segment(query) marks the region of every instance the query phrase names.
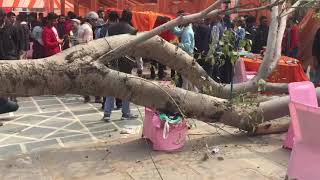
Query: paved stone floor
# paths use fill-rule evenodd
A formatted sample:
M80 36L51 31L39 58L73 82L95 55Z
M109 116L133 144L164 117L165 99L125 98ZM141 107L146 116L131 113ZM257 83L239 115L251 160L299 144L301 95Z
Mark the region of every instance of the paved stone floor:
M84 104L82 96L72 95L67 95L62 97L50 96L19 98L18 100L20 107L18 111L13 113L5 114L0 115L0 121L4 123L0 130L0 160L13 155L23 154L50 148L58 149L74 145L103 141L116 138L127 137L124 135L120 134L120 130L127 125L141 127L142 118L130 121L124 121L120 120L121 114L121 110L115 110L112 116L112 122L108 123L101 121L103 114L101 110L101 104L91 103ZM132 113L144 116L144 108L132 105Z
M221 125L210 126L204 123L197 121L197 127L188 131L188 138L184 148L180 151L168 153L164 152L152 151L150 144L138 135L133 135L127 138L120 138L104 142L92 143L70 147L44 150L18 156L13 156L0 161L0 180L13 180L11 179L34 180L159 180L260 180L282 180L285 178L290 151L281 148L284 136L279 134L264 136L249 137L236 129ZM212 153L212 149L220 149L216 153Z
M140 132L132 135L120 134L121 129L128 126L141 128L144 108L132 105L133 114L141 114L141 118L133 121L120 121L121 111L115 111L112 115L112 123L101 122L103 113L100 109L100 104L90 103L84 104L81 96L67 95L62 97L50 96L19 98L20 109L14 113L0 115L0 121L5 124L0 129L0 180L22 179L45 180L59 180L69 179L84 180L88 179L93 180L111 179L120 180L144 179L149 180L161 179L170 180L186 179L191 180L207 179L228 180L246 180L250 179L259 180L281 180L285 178L290 151L283 149L282 144L285 134L278 134L263 136L250 137L237 129L219 124L208 124L198 121L193 121L197 126L188 131L187 141L184 148L179 151L170 153L153 151L151 145L148 141L141 138Z

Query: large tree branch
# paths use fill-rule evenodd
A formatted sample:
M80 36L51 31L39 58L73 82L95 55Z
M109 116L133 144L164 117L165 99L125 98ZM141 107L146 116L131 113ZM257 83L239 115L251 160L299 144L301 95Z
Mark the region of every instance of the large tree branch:
M114 96L125 100L129 100L139 105L155 108L164 112L179 112L181 108L183 114L187 116L201 119L208 122L222 122L236 127L247 128L252 123L249 115L252 111L235 106L230 105L228 101L210 96L189 91L178 88L166 86L127 74L112 70L102 65L88 61L78 61L61 63L61 61L56 61L52 60L11 61L1 62L0 71L0 82L2 85L0 88L0 96L36 96L48 94L59 95L70 93L85 95L106 96ZM241 113L245 111L248 113Z
M223 1L219 0L204 10L198 13L190 15L185 16L181 16L162 25L142 35L140 35L135 39L131 41L130 41L124 45L120 46L99 58L98 61L101 63L106 64L107 62L125 55L125 54L136 46L140 43L144 42L144 41L153 37L167 30L169 30L179 25L194 22L200 20L204 18L209 18L214 17L220 14L227 13L236 13L254 11L263 9L270 8L277 5L279 2L279 0L275 0L274 2L262 7L247 9L242 9L240 10L236 7L231 9L225 10L215 9L217 5L218 5Z
M271 70L270 65L272 62L273 61L278 61L273 59L274 57L275 48L276 44L277 38L278 30L279 23L278 18L279 12L279 8L278 6L274 6L272 9L272 19L269 30L268 35L267 46L265 55L263 59L263 63L261 64L257 75L253 80L256 81L260 79L267 79L267 77L272 73L273 67ZM273 3L276 0L272 0Z
M147 33L138 35L136 38L130 41L124 45L120 46L106 54L105 56L98 60L102 63L107 64L106 60L112 60L120 57L125 55L126 53L134 48L139 44L157 35L158 35L167 30L172 29L177 26L182 24L189 23L193 21L197 21L202 19L204 18L218 6L222 2L221 0L217 0L216 2L204 10L198 13L190 15L184 16L179 16L179 17L149 31ZM219 13L216 10L214 14L215 14Z

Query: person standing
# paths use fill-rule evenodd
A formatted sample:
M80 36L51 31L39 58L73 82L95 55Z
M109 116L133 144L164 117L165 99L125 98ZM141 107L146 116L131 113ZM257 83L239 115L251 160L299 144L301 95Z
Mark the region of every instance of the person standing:
M97 22L98 18L99 18L97 13L92 11L88 13L85 18L85 22L80 26L78 33L78 40L80 44L88 43L94 39L93 29Z
M59 17L58 15L58 22L56 26L56 28L58 32L59 38L62 39L63 39L66 34L65 25L65 23L66 19L64 15L60 15Z
M67 25L71 25L67 23L70 23L70 21L67 21L65 16L64 15L60 15L58 18L58 22L56 26L58 32L59 38L63 40L63 44L61 45L61 49L64 50L70 48L70 42L69 35L70 29L65 29L67 28L71 28L66 26Z
M207 73L210 77L212 77L213 69L213 65L211 60L207 60L207 58L206 58L209 51L209 48L211 36L211 29L209 24L210 24L208 19L206 19L201 22L194 27L195 39L195 54L194 56L196 60L197 60L199 64Z
M254 16L248 15L250 16L246 17L245 22L246 24L245 29L247 33L246 32L246 36L245 38L250 40L252 45L252 41L253 42L257 32L256 23L256 18Z
M127 10L123 10L121 17L120 22L115 24L110 25L108 29L108 35L111 36L122 34L131 34L133 35L137 33L136 29L130 25L132 20L132 13L131 11L126 9ZM115 68L116 68L121 72L129 74L131 74L133 67L132 61L127 58L128 57L123 57L116 61L118 62ZM104 108L104 116L102 120L107 122L111 120L111 114L114 107L115 99L114 97L106 97L106 100ZM138 118L138 116L131 114L130 107L130 102L126 100L122 99L122 115L121 119L124 120L129 120Z
M27 52L30 48L30 29L27 20L27 15L23 13L20 13L17 17L15 25L17 28L19 32L20 36L20 40L19 55L19 59L27 59Z
M97 13L99 17L99 19L103 19L104 21L105 17L105 13L103 9L99 9L97 12Z
M180 27L176 27L173 29L173 33L177 35L180 39L181 40L177 47L179 47L193 57L194 53L195 44L194 33L193 28L191 23L189 24L185 24ZM189 80L182 76L182 87L183 89L197 91L197 88L196 88L191 84Z
M106 23L105 24L101 29L99 35L100 35L99 38L103 38L104 37L109 36L108 31L109 26L112 26L110 25L115 24L119 22L119 14L115 11L110 11L108 14L108 22Z
M119 14L115 11L110 11L108 14L107 19L108 17L108 22L102 27L99 35L101 36L98 38L103 38L110 35L108 35L108 30L109 26L110 26L119 22ZM120 109L122 107L122 103L120 99L116 98L116 105L117 109ZM106 100L106 97L103 97L102 106L101 108L104 109Z
M258 28L257 29L256 35L253 42L252 48L252 52L255 53L260 54L262 49L267 45L268 35L269 29L268 20L266 16L261 16L260 19L260 24Z
M43 30L44 30L44 26L46 26L46 18L43 18L42 20L43 22L34 27L31 34L32 39L33 43L32 48L33 50L32 55L32 59L37 59L46 57L44 45L42 38Z
M14 25L16 22L16 14L12 12L9 12L7 15L7 22L11 24L12 25Z
M238 17L235 21L234 26L234 30L236 38L236 44L238 48L238 50L243 51L244 49L244 47L240 47L240 45L241 41L245 40L246 34L245 25L244 18L240 17Z
M70 34L73 29L74 21L72 20L77 18L77 17L74 12L69 11L66 19L64 25L65 34L70 35Z
M316 33L315 36L313 43L312 52L313 60L310 73L310 79L314 84L319 85L320 81L320 28L319 28Z
M18 51L19 53L19 34L16 28L10 22L9 24L6 18L6 13L1 7L0 9L0 60L17 60L19 56ZM5 113L16 111L19 107L17 103L9 100L8 99L7 97L0 97L0 114Z
M92 11L88 13L85 18L85 22L81 25L78 31L78 36L77 40L79 44L82 44L87 43L93 40L94 38L94 31L93 29L96 25L99 18L97 13L93 11ZM90 96L84 96L84 103L88 103L90 100ZM100 103L102 102L100 97L96 97L95 101L96 103Z
M285 34L284 40L283 42L285 54L286 55L290 57L296 58L298 57L299 49L299 28L297 24L295 23L293 18L289 18L287 25L287 28Z
M158 68L158 76L159 80L162 80L165 76L165 72L166 66L153 60L152 61L152 65L150 69L151 73L151 79L155 79L155 70L154 66L157 66ZM165 31L158 35L160 36L160 37L169 42L173 42L178 39L177 38L170 30L166 30L168 31ZM157 28L157 27L162 25L170 21L170 18L168 17L162 16L158 16L158 17L153 28ZM138 74L140 73L138 70ZM141 73L142 75L142 70Z
M103 33L102 35L101 32L103 28L106 24L104 20L100 18L99 18L97 22L97 26L96 26L94 34L95 34L95 39L98 39L103 37Z
M57 25L57 20L58 16L54 13L52 12L48 14L47 19L47 24L44 29L42 35L42 40L44 45L46 58L47 57L48 57L58 53L61 52L61 44L64 42L59 37L57 29L55 27L56 23Z
M79 44L77 37L78 37L79 27L80 29L81 24L80 20L76 19L71 19L72 23L73 23L72 25L72 29L70 33L70 36L71 46L75 46L75 45Z

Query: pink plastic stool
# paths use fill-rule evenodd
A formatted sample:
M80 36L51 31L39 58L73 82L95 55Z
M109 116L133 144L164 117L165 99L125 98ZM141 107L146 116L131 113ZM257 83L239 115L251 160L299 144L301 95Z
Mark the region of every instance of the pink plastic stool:
M302 82L289 83L289 88L290 100L294 102L296 102L310 106L314 107L318 107L317 97L315 88L312 82L306 81ZM283 147L288 149L292 149L293 145L294 134L294 129L292 126L292 122L288 130L287 136L284 142Z
M308 180L320 180L319 162L320 164L320 142L318 138L319 137L320 121L320 108L314 107L299 103L295 102L291 102L289 106L292 120L292 125L294 129L295 134L293 148L292 150L288 167L288 173L289 179Z
M154 110L147 108L145 108L145 118L143 128L143 136L144 138L148 138L153 144L153 149L155 150L166 151L174 151L179 149L183 147L186 141L186 136L188 128L185 120L181 123L177 125L170 125L170 127L166 140L163 136L164 126L164 122L160 120L159 116Z

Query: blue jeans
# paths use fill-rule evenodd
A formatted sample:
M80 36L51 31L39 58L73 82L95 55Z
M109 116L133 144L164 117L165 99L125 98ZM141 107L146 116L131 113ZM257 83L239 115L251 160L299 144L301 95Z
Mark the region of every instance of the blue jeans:
M111 115L113 108L114 110L115 98L113 97L106 97L106 99L104 109L104 113L108 115ZM122 103L122 114L125 115L130 115L130 102L128 101L123 100Z

